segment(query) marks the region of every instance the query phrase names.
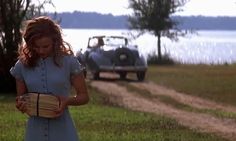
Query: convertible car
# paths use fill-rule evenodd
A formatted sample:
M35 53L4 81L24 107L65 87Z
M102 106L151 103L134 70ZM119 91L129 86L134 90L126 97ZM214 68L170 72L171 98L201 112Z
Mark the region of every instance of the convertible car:
M81 63L86 69L86 70L91 72L93 79L99 79L100 77L99 73L104 72L109 72L118 73L121 79L125 79L127 75L127 73L136 73L138 81L142 81L145 79L145 75L147 70L147 64L146 60L138 50L138 47L133 45L129 45L128 39L126 37L120 36L93 36L88 39L88 44L85 52L84 53L80 52L77 56Z

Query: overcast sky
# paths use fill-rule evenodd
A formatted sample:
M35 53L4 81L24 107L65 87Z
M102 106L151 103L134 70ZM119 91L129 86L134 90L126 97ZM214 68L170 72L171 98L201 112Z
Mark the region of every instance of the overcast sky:
M133 9L128 9L128 0L53 0L51 1L55 4L55 8L49 7L47 7L47 11L68 12L72 12L76 10L79 11L92 12L96 12L106 14L110 13L114 15L125 15L129 14L132 10ZM183 7L184 11L178 14L181 15L195 15L216 16L236 16L236 0L191 0Z

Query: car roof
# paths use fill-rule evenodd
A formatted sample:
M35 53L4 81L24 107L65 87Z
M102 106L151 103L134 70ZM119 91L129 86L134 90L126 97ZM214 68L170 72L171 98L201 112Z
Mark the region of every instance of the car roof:
M89 38L102 38L106 37L110 38L108 37L113 38L125 38L126 40L126 37L122 36L115 36L117 35L113 36L101 35L96 35L98 36L93 36Z

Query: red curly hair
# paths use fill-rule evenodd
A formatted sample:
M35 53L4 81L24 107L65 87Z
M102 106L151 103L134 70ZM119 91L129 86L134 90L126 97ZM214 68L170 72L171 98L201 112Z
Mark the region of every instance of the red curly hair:
M62 56L67 55L71 55L74 53L73 52L69 43L68 43L63 40L60 26L48 17L44 16L39 16L41 17L38 17L28 21L26 27L25 32L24 30L23 37L25 42L20 46L18 51L19 55L19 59L23 62L23 64L29 67L33 67L36 66L37 61L39 58L38 54L34 51L33 47L35 46L35 40L36 40L43 37L48 37L52 39L53 43L53 52L54 50L53 57L54 63L58 66L60 66L59 58Z

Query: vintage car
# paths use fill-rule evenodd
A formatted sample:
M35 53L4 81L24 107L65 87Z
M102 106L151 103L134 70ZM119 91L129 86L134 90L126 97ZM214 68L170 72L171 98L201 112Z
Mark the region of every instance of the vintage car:
M78 54L78 59L79 59L81 63L86 69L86 70L91 72L93 79L99 79L100 77L99 73L104 72L109 72L118 73L121 79L125 79L127 75L127 73L136 73L138 81L142 81L145 79L145 75L147 70L147 64L146 60L142 54L138 51L138 47L133 45L129 45L128 40L126 37L120 36L93 36L88 39L88 44L86 50L83 54L82 52Z

